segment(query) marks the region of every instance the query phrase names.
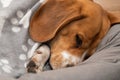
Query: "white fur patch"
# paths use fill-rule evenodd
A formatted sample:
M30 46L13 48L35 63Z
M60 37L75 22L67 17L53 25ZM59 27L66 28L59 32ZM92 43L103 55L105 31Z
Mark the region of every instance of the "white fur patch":
M67 59L69 59L70 55L71 56L67 51L63 51L62 54L63 57Z
M28 51L27 56L28 54L28 59L32 57L35 51L41 44L42 43L35 43L32 48Z
M34 58L39 62L42 64L46 64L45 63L48 59L50 55L50 49L47 45L44 45L40 46L36 51L38 52L35 52L32 58ZM39 54L39 52L40 52L40 53Z
M42 45L39 49L38 47L38 51L39 51L47 55L51 54L50 53L50 48L46 45Z
M32 57L34 57L42 64L44 65L45 63L48 59L50 55L50 48L46 45L42 45L41 47L36 50L39 52L41 52L41 54L37 53L38 54L34 54L36 55Z
M50 49L47 45L43 45L39 47L34 53L31 59L34 59L32 60L36 59L35 60L36 65L39 66L39 67L38 72L40 68L40 71L43 71L43 68L47 60L49 59L50 55Z
M68 64L74 64L74 65L78 64L81 60L80 58L71 54L67 51L64 51L61 53L63 57L63 64L62 65L64 66Z

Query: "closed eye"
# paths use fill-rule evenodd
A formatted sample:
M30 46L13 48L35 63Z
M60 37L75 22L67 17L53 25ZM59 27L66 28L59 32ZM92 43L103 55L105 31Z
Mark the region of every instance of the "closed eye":
M76 42L76 47L78 48L82 45L82 41L79 35L78 34L75 36Z

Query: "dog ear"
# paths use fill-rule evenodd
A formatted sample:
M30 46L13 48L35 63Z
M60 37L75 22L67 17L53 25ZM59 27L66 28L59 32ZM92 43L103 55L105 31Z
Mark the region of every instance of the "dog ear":
M35 41L40 42L44 42L49 40L53 38L58 31L59 30L64 26L72 21L80 18L80 9L81 11L80 6L81 6L80 3L77 2L77 0L47 0L47 2L42 5L35 13L32 17L30 21L30 26L29 30L31 38Z
M116 11L112 12L108 12L108 16L110 20L112 26L113 25L117 23L120 23L120 11Z
M111 26L115 24L120 23L120 12L111 12L103 11L103 16L102 25L101 29L99 33L94 40L94 44L93 42L92 45L91 44L89 51L88 49L88 54L91 55L95 52L96 48L100 42L107 33Z

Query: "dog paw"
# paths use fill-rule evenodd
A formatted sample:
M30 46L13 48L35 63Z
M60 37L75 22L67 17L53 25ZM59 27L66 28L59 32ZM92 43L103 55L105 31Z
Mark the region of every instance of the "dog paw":
M43 71L43 68L48 59L49 59L50 55L50 50L48 46L44 45L43 45L37 49L34 53L29 62L27 65L27 72L34 73L38 73Z

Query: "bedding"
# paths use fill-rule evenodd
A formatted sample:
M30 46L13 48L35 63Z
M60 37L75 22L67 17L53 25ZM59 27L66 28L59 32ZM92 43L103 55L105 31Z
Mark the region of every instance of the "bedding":
M29 21L30 17L30 16L35 9L36 9L39 4L40 6L41 1L37 0L4 0L0 0L0 74L11 75L9 76L17 77L21 75L27 71L25 69L27 61L29 56L28 53L31 48L34 44L35 42L31 40L28 34Z
M30 74L26 73L26 65L31 55L29 52L33 46L34 44L35 46L36 42L32 41L28 33L29 23L30 17L32 14L38 7L43 1L44 0L0 0L0 80L16 80L16 78L18 78L17 80L49 80L47 79L54 80L99 80L120 80L120 75L119 77L120 71L120 28L120 24L113 26L107 35L98 47L97 52L89 59L83 63L76 67L66 69L62 69L53 71L48 71L38 74ZM93 72L93 74L90 73ZM107 58L105 57L108 56ZM99 70L101 71L96 71Z
M88 59L85 61L81 63L77 66L69 68L56 70L51 71L47 71L37 74L25 74L19 78L21 79L19 80L120 80L120 24L117 24L113 26L112 27L99 45L96 52Z

